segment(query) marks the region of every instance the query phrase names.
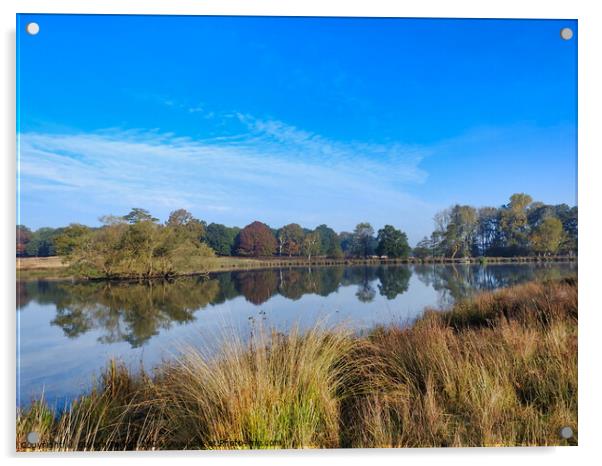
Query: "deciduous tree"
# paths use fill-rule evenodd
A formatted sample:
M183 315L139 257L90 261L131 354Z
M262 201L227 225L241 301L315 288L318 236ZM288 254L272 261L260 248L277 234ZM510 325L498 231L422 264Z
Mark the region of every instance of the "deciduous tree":
M53 256L56 254L54 246L54 239L62 230L48 227L44 227L33 232L30 240L25 247L26 256L44 257Z
M235 240L241 229L234 227L231 228L221 224L212 223L207 226L206 231L205 240L210 247L218 254L224 256L234 255L235 251Z
M529 238L529 227L527 214L527 210L533 199L529 195L522 193L515 193L510 198L510 202L500 210L500 232L504 240L505 247L509 249L509 254L525 254L528 246Z
M84 240L85 235L89 235L92 230L88 227L84 225L74 223L63 229L61 233L54 240L54 244L57 255L65 257L70 255L74 249L80 245Z
M325 224L317 226L315 230L320 236L320 249L319 254L325 256L336 258L342 257L343 254L338 236L334 230Z
M145 221L153 222L157 222L159 220L152 216L148 210L140 208L132 208L132 210L127 214L123 216L123 219L129 223L133 224Z
M271 256L276 252L277 242L270 228L265 224L256 220L242 229L238 235L236 243L236 249L238 254L244 256Z
M210 247L201 242L194 228L188 229L195 224L194 219L190 219L184 224L160 225L146 215L140 215L137 220L130 219L131 223L119 222L114 215L102 218L108 223L98 229L83 233L76 228L61 237L59 243L68 253L68 262L78 274L89 277L131 277L144 278L196 272L203 272L206 268L209 260L214 254Z
M535 229L531 237L531 242L533 251L539 254L555 254L559 249L564 239L563 226L561 221L555 217L546 217Z
M353 244L352 248L354 255L359 256L366 257L370 255L374 252L375 245L374 230L372 226L368 222L364 222L357 225L353 233Z
M317 255L320 250L320 236L318 232L314 231L306 235L304 238L302 246L302 253L308 257L308 261L311 261L311 257Z
M23 225L17 225L16 230L16 256L23 256L27 255L26 250L28 244L31 240L33 235L31 230L27 227Z
M187 237L193 240L203 241L205 239L206 231L206 223L194 217L191 213L184 209L179 209L172 212L171 213L166 223L166 227L173 230L176 235L183 237Z
M407 238L407 235L403 232L390 225L385 225L384 228L380 229L377 236L378 245L376 251L378 255L384 255L393 258L407 257L410 253L410 249Z
M304 236L304 232L300 225L292 223L282 227L277 234L278 245L279 251L279 255L295 256L300 254Z

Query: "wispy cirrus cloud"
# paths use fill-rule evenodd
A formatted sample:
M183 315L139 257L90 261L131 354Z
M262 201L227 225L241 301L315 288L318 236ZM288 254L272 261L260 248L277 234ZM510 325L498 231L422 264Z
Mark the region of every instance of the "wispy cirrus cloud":
M234 114L246 130L235 136L199 140L153 131L111 129L92 133L25 133L20 135L21 211L24 223L49 224L49 212L63 212L59 217L73 216L67 221L89 221L89 217L111 212L120 213L134 206L146 207L163 218L171 210L182 207L207 220L242 225L257 218L277 226L294 220L310 227L326 222L338 229L347 229L363 219L378 223L401 221L411 212L429 207L406 193L403 187L424 182L428 175L418 166L426 153L425 149L401 144L379 144L334 141L275 120L263 120L242 114ZM90 212L86 218L80 219L82 212Z

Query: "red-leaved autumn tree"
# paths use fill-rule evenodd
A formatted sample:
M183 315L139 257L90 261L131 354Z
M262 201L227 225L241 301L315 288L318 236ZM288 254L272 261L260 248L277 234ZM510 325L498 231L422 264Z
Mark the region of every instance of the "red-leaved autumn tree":
M256 257L273 255L277 247L277 242L275 236L267 225L256 220L242 229L239 234L237 240L237 245L236 250L239 255Z
M30 229L22 225L17 225L16 230L16 256L26 256L26 248L28 244L32 238L32 233Z

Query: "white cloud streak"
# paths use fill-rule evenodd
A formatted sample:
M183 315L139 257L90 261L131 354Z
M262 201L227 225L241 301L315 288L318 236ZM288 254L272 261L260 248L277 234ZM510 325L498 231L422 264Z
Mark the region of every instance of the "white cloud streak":
M342 143L272 120L258 120L248 115L235 114L249 131L237 136L198 140L152 131L126 131L114 129L91 133L21 133L20 146L21 187L23 196L22 213L27 214L27 199L47 206L50 211L80 204L76 210L110 207L115 214L133 206L145 207L161 216L175 208L183 207L204 218L225 223L244 222L258 218L276 225L296 221L309 225L328 222L337 228L350 228L354 223L365 219L378 222L377 217L390 217L390 223L412 211L428 207L403 191L408 185L424 183L427 175L418 167L426 152L420 148L395 144ZM59 205L66 196L70 196L69 206ZM103 210L95 214L109 213Z

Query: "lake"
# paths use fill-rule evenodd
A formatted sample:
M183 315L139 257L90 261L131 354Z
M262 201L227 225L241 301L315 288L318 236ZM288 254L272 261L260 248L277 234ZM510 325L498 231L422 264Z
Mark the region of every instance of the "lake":
M261 325L285 332L295 324L305 328L318 322L324 325L347 324L360 333L380 324L409 324L422 314L426 307L447 307L456 300L482 290L490 290L540 278L556 278L576 273L577 263L569 262L535 264L359 266L342 267L291 268L212 273L207 277L189 277L168 281L135 282L23 281L17 281L17 404L26 405L42 394L52 405L59 406L88 389L110 358L118 358L134 369L141 366L148 369L173 356L184 344L214 349L230 335L248 336L253 329Z

